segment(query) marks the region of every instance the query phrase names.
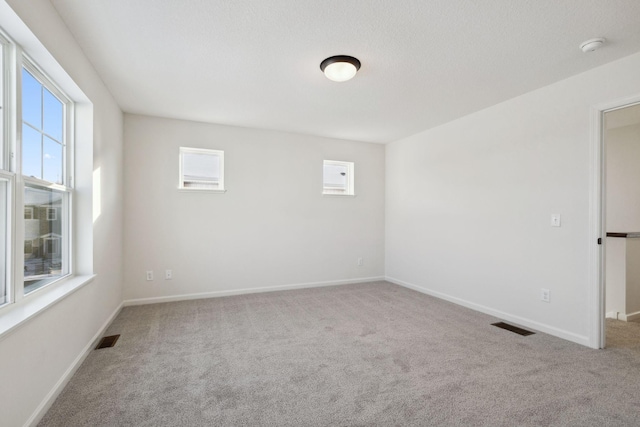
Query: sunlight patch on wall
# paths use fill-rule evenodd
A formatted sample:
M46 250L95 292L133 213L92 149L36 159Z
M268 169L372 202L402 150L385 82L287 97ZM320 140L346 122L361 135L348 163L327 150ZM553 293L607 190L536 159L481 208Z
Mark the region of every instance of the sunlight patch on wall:
M94 224L101 214L101 168L99 167L93 171L93 222Z

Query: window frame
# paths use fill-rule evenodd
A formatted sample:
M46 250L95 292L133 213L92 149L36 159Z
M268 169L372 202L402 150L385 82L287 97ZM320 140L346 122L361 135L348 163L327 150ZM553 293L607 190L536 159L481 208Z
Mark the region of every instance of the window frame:
M14 294L15 302L23 298L27 298L39 291L45 289L58 282L63 281L74 276L73 255L74 224L72 222L73 200L74 192L73 185L73 161L74 133L73 129L74 103L46 72L41 69L26 53L16 46L16 91L18 100L15 115L16 119L17 137L14 141L15 162L14 169L17 177L16 184L16 194L20 194L19 202L16 202L16 210L20 206L24 208L24 194L27 187L34 187L52 190L64 193L61 216L62 228L62 237L59 248L61 254L64 273L41 285L25 291L24 265L16 273L14 279ZM22 100L22 72L23 68L63 104L62 150L63 154L62 175L62 184L22 174L23 137L22 132L23 120L22 113L23 109ZM24 259L24 231L25 227L24 218L17 217L15 225L17 229L16 238L20 238L22 242L15 242L16 256L21 247L23 252L19 259ZM50 221L47 208L44 220ZM43 128L41 134L47 136Z
M353 162L332 160L323 160L322 181L322 195L325 196L351 197L355 197L355 163ZM346 187L344 192L336 192L335 188L325 186L324 166L342 166L347 168L346 177Z
M178 190L183 191L208 192L213 193L226 193L225 183L224 156L224 151L222 150L200 148L186 147L181 146L179 149L179 157ZM217 156L219 160L219 172L220 176L218 180L218 188L201 188L184 186L185 182L183 170L183 154L201 154L213 156Z
M4 288L5 294L4 302L0 296L0 314L30 298L40 290L53 288L56 283L66 282L75 276L73 244L75 224L72 219L74 191L73 187L74 173L74 126L75 104L71 99L39 65L10 37L0 27L0 43L2 43L2 83L3 107L1 112L3 121L0 144L0 179L7 182L7 222L5 255L6 269ZM62 140L50 137L42 128L40 133L61 144L62 157L61 184L34 177L22 175L23 168L22 161L22 128L23 124L22 109L22 75L23 69L27 71L63 105L62 130ZM55 216L62 221L61 230L62 237L56 246L61 257L61 275L43 283L38 287L26 290L24 269L26 256L33 254L33 240L31 240L32 253L25 253L25 243L26 207L24 203L25 190L28 186L54 190L63 193L63 207L61 212L56 212ZM31 208L31 219L35 219L35 210Z
M28 72L45 88L63 104L63 118L62 141L61 141L63 153L62 178L62 183L55 183L42 178L30 177L23 175L24 179L37 184L53 185L72 189L73 179L73 151L72 153L73 146L72 142L74 132L70 131L73 127L73 122L71 118L73 117L74 103L45 72L24 52L20 52L18 63L19 75L18 79L19 83L17 89L21 91L19 97L20 101L17 113L18 119L18 136L14 150L17 152L19 148L22 155L22 142L23 138L22 131L23 120L22 115L22 74L21 72L23 68ZM22 162L14 167L16 171L22 172ZM45 136L48 136L44 131L33 128L31 124L26 124ZM59 142L50 136L53 141Z
M14 300L14 263L15 215L15 183L16 179L12 159L13 136L12 111L15 107L14 96L11 89L14 85L12 63L15 44L0 28L0 104L1 108L0 113L0 180L5 182L6 190L5 211L1 214L5 220L5 238L4 247L1 252L4 273L0 279L0 309L10 305Z
M0 112L5 117L3 133L0 143L0 178L8 182L6 198L7 228L8 234L2 244L7 246L7 296L5 301L0 301L0 339L82 288L91 284L97 277L94 268L93 250L96 215L100 215L99 190L96 186L96 171L98 186L100 168L94 164L95 121L94 104L85 91L44 45L13 9L4 2L0 2L0 33L6 40L3 68L5 87L4 98L5 102ZM21 121L20 88L21 67L23 55L28 58L71 99L73 105L67 109L66 169L64 174L66 188L74 189L69 199L69 209L64 214L69 216L68 252L69 275L50 282L24 297L24 261L22 256L25 231L23 205L24 195L20 194L25 182L16 172L16 165L21 161L20 154L16 149ZM30 181L45 187L50 183L42 181ZM60 265L52 265L54 269L60 270Z
M0 215L4 215L5 237L4 248L0 248L0 253L2 257L0 261L4 263L4 273L0 279L0 310L6 306L10 306L14 299L14 288L13 284L14 270L14 256L13 243L15 236L12 224L14 223L13 217L14 195L14 186L15 180L13 175L0 168L0 181L4 181L6 188L6 201L5 212Z

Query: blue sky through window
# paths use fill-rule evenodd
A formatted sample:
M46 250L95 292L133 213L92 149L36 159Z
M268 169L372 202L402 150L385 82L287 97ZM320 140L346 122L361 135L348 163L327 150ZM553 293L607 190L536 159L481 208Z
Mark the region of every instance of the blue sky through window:
M22 114L23 118L22 157L23 176L31 176L52 182L62 184L63 162L63 147L62 143L64 124L64 104L57 98L28 71L23 68L22 73Z
M22 76L22 115L23 121L28 123L37 129L42 129L42 86L30 73L23 69Z

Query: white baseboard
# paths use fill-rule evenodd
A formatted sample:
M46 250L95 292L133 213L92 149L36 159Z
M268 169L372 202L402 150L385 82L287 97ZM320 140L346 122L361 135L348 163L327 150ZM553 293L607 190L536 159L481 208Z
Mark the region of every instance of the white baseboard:
M619 320L622 320L627 322L634 321L639 321L640 319L640 312L633 312L635 313L626 314L620 313L619 316Z
M371 282L385 280L385 276L378 276L372 277L351 279L331 281L313 282L308 283L284 285L268 287L254 288L247 288L235 290L214 291L210 292L165 296L124 300L124 306L131 306L178 301L211 298L246 294L310 288Z
M439 292L435 291L394 278L386 276L385 280L413 290L466 307L479 312L510 322L564 339L586 346L590 346L589 337L580 335L521 317L513 315L468 301Z
M609 318L627 322L638 321L640 321L640 311L632 313L627 314L620 312L613 311L611 312L607 312L605 316L607 318Z
M25 423L24 427L32 426L36 426L41 420L72 377L93 349L98 339L102 336L104 332L119 313L123 306L122 302L112 313L76 358L50 391L41 402L33 413Z

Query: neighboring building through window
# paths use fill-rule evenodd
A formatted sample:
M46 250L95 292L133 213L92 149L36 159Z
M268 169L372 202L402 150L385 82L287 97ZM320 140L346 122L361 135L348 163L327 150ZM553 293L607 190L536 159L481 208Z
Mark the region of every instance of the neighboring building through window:
M204 190L224 192L224 152L219 150L215 150L195 148L180 147L179 164L179 189L194 190Z
M335 161L331 160L325 160L323 166L323 194L328 195L354 195L354 163L352 162Z
M47 220L49 221L53 221L57 220L57 212L56 208L52 208L48 207L46 209L47 216Z

